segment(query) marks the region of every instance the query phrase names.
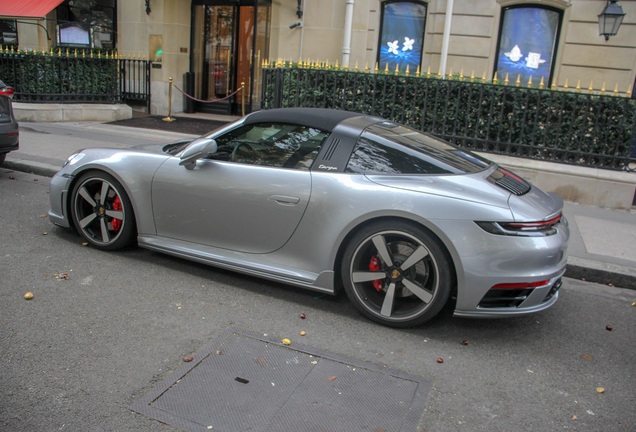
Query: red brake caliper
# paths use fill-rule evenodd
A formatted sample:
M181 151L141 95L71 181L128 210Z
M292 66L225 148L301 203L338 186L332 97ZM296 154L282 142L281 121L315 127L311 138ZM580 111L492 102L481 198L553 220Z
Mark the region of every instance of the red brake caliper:
M123 221L119 219L113 218L111 222L114 231L118 231L121 229L122 223ZM114 211L115 210L122 210L123 207L122 207L119 196L117 196L114 201L112 206Z
M370 271L380 271L380 266L377 257L376 258L375 256L371 258L369 266ZM379 279L377 280L372 281L373 285L376 290L381 291L383 290L383 284L382 280Z

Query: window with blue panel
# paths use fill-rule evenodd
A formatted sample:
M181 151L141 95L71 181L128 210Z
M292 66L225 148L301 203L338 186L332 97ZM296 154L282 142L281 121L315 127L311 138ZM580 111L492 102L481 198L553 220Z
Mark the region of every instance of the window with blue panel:
M550 85L550 81L556 54L562 14L559 10L546 7L530 7L520 6L503 9L500 30L497 61L495 69L500 80L504 79L507 73L511 81L516 81L519 76L522 84L526 85L531 76L533 85L537 87L543 77L546 88Z
M378 66L383 71L388 63L390 71L394 71L397 65L403 72L409 66L410 71L414 72L420 64L422 55L427 7L425 3L415 2L384 2L382 6L382 18L378 54Z

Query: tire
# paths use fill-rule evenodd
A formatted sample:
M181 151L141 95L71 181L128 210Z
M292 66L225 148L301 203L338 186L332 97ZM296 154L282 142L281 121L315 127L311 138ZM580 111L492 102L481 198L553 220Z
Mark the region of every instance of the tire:
M361 314L374 321L390 327L411 327L420 325L437 315L449 298L453 278L452 263L449 255L436 237L411 224L400 221L386 223L375 223L367 226L354 235L344 251L341 272L343 284L348 297Z
M136 239L136 224L134 212L131 202L120 183L110 175L100 171L92 171L84 174L78 179L72 192L71 211L74 224L79 234L95 247L102 250L116 250L132 244Z
M0 153L0 165L3 164L6 158L7 153Z

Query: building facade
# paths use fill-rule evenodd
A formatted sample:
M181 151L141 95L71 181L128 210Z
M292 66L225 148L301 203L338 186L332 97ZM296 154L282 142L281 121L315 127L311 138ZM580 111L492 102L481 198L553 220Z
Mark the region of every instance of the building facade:
M86 47L117 50L120 55L142 57L152 60L152 113L167 114L169 78L173 78L175 85L203 101L223 99L245 83L248 111L259 108L261 66L264 59L338 63L361 69L404 70L449 74L493 78L496 74L501 82L507 76L512 86L518 79L522 86L550 86L613 91L616 87L623 96L633 87L636 71L636 2L623 0L618 3L626 14L617 35L607 39L599 34L599 16L607 0L386 0L65 0L51 10L43 20L23 19L5 20L3 44L17 44L20 49L48 50L51 46ZM240 95L216 103L195 102L195 110L237 114ZM181 111L184 105L182 93L173 92L173 111Z

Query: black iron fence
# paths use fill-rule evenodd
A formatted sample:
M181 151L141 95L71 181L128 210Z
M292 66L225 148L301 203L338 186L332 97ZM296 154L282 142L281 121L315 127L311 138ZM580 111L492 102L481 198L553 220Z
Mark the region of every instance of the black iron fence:
M331 69L319 69L292 67L263 68L263 88L262 103L264 109L283 107L317 107L352 111L383 117L438 136L466 149L605 169L633 171L636 167L636 159L630 157L636 122L636 100L626 97L582 93L574 91L560 91L471 81L470 79L440 79L431 77L359 72Z
M114 55L88 52L45 52L41 53L27 52L5 52L0 52L0 76L5 83L14 89L14 101L40 103L127 103L131 101L150 105L150 62L145 60L119 58Z

